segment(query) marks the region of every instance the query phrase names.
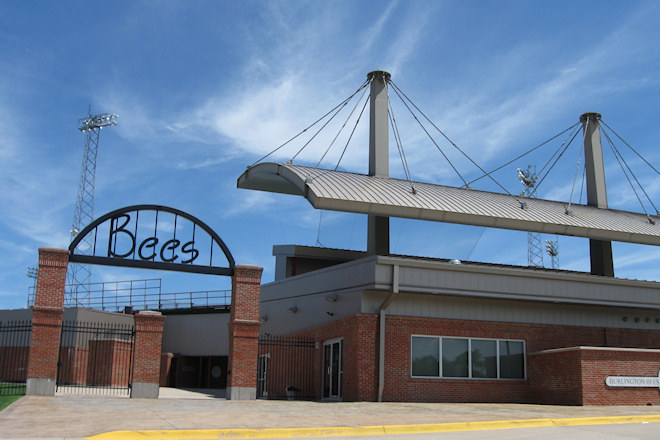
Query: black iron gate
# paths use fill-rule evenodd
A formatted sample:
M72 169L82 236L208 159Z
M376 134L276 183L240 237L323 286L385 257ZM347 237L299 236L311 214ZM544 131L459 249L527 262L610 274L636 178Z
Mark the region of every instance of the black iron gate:
M7 322L0 322L0 395L21 395L25 394L31 331L32 327L31 321L11 321Z
M320 371L320 355L319 344L311 338L295 337L263 337L259 339L257 382L257 397L265 399L314 400L319 399L320 384L316 372Z
M132 372L134 344L134 331L133 324L101 323L63 322L58 363L57 386L57 392L64 393L90 393L124 395L129 395L132 376Z

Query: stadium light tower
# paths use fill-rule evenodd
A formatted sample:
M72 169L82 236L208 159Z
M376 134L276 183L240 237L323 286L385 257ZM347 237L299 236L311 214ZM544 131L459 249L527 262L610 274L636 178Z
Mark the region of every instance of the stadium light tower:
M541 234L534 232L528 232L528 266L533 267L544 267L543 256L543 248L541 240ZM536 172L535 167L529 165L527 171L520 168L517 169L519 179L521 183L525 188L523 194L526 197L535 197L534 188L535 188L537 176L535 176Z
M77 236L80 231L94 219L94 202L96 162L100 135L100 131L105 127L117 125L117 115L107 113L91 116L91 107L86 118L79 119L78 128L85 136L85 142L81 172L74 215L71 232L71 242ZM70 302L77 305L83 305L84 299L89 298L91 279L91 266L82 264L71 264L67 274L68 294ZM78 250L82 255L90 252L93 244L90 237L86 237L78 245Z
M546 253L551 257L552 269L559 269L559 260L558 241L553 241L545 240L546 248Z

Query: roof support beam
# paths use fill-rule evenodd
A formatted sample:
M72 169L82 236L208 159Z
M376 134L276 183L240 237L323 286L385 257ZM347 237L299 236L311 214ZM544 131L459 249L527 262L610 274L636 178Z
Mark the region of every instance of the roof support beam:
M586 113L580 116L580 120L583 124L584 136L585 164L588 205L603 209L608 209L600 129L600 122L601 115L597 113ZM611 241L606 241L590 239L591 274L613 277L614 273Z
M383 71L372 71L367 76L370 81L370 121L369 144L369 176L373 176L385 178L389 178L389 162L388 97L387 83L390 78L390 74ZM368 216L367 235L367 254L372 255L389 255L390 249L389 217L370 215Z

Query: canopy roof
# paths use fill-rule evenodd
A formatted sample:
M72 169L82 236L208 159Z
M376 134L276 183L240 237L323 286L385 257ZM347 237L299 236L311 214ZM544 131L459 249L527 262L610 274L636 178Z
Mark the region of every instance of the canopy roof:
M652 217L656 224L651 224L644 214L600 208L575 204L570 205L570 214L566 214L567 203L547 200L518 197L497 193L414 182L415 194L411 190L410 182L398 179L377 177L354 173L321 169L290 164L262 163L247 169L238 179L237 186L241 188L305 196L315 209L320 209L471 225L582 237L600 240L617 241L660 246L660 219L656 216ZM523 200L527 207L522 209L518 200Z

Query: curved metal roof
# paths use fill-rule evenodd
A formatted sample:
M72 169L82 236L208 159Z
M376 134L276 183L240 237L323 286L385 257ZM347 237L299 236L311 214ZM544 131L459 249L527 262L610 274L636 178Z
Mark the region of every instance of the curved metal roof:
M504 194L415 182L416 193L412 194L410 182L404 180L313 168L290 164L262 163L246 170L238 179L237 184L239 188L251 189L304 196L316 209L320 209L463 224L535 232L583 237L600 240L615 241L654 245L660 245L660 217L652 217L656 224L651 224L644 214L607 209L600 209L592 206L571 204L571 215L565 214L567 203L540 199L518 198L526 201L527 209L522 209L516 198Z

